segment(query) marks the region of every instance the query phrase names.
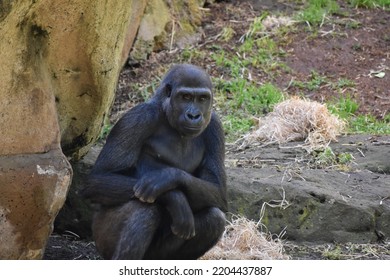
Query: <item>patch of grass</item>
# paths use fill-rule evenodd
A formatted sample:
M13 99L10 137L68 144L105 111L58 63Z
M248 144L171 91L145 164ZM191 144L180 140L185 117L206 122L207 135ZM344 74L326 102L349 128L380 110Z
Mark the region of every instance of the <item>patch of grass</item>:
M390 0L349 0L348 2L354 7L366 8L383 7L390 7Z
M352 81L348 79L343 78L339 78L337 82L334 86L335 87L342 89L342 88L346 88L353 87L355 86L355 82Z
M286 65L284 65L278 61L278 57L284 56L285 52L277 46L278 45L269 33L266 32L262 22L267 17L268 13L264 13L259 17L254 19L248 30L239 40L241 44L236 50L235 52L246 65L262 69L265 72L269 73L274 72L279 69L284 69Z
M112 125L109 119L110 118L105 118L103 127L102 128L98 138L99 141L102 140L106 139L108 135L113 127L113 123Z
M250 115L254 116L258 116L267 113L272 110L273 105L279 102L283 99L283 95L281 91L273 85L269 83L259 86L242 78L236 78L223 84L221 90L223 92L229 93L231 97L227 105L235 111L240 110Z
M325 259L334 260L338 260L342 259L342 251L340 247L338 246L334 247L336 248L328 249L327 247L327 249L323 251L322 255Z
M354 158L355 159L351 153L344 153L336 154L332 149L332 148L328 146L322 151L317 151L313 153L314 159L313 158L313 163L314 167L319 168L327 168L331 167L336 168L339 170L343 170L347 171L349 167L349 164L353 162Z
M262 23L262 22L268 15L268 13L264 13L259 17L255 18L253 22L251 23L249 28L247 32L240 38L240 42L243 42L251 38L255 38L259 37L259 33L262 33L264 30L265 29Z
M361 133L377 135L389 135L390 133L390 114L387 114L384 118L383 120L379 120L375 117L371 115L363 115L355 116L349 120L349 131L352 133Z
M324 150L315 155L315 166L320 167L326 167L331 166L337 164L337 158L335 154L331 148L330 147L326 147Z
M245 116L241 116L237 114L232 115L222 116L222 122L226 136L226 140L229 142L235 141L238 138L249 131L254 125L255 124L253 120Z
M315 71L311 71L310 77L309 81L305 82L297 81L293 81L292 85L297 87L301 89L308 89L306 90L312 91L318 89L320 86L325 84L329 82L327 78L326 77L321 75Z
M190 63L194 60L199 59L204 59L205 55L205 53L195 48L185 48L181 53L181 61L183 62Z
M338 101L326 104L331 113L335 114L336 115L345 120L348 120L355 115L355 113L358 109L359 108L359 104L352 99L351 97L347 96L345 97L341 97Z
M338 101L326 104L330 112L337 115L348 122L348 133L361 133L379 135L383 135L390 134L390 114L388 114L381 120L369 114L367 115L356 115L356 113L359 108L359 104L350 97L346 96L347 97L341 97Z
M231 40L235 34L235 33L234 29L229 26L228 27L224 27L219 35L219 37L220 37L222 41L227 42Z
M267 113L272 110L273 106L283 100L284 96L282 92L276 87L269 83L260 86L239 76L227 81L223 80L215 80L216 95L215 99L217 107L223 111L222 116L222 120L228 141L233 141L250 130L255 125L254 118Z
M324 21L326 16L330 14L335 14L339 12L340 8L336 1L332 0L309 0L308 3L307 7L298 15L298 20L300 20L305 22L312 26L321 26Z
M345 165L351 163L354 159L353 155L350 153L342 153L337 156L338 160L339 163L343 165Z

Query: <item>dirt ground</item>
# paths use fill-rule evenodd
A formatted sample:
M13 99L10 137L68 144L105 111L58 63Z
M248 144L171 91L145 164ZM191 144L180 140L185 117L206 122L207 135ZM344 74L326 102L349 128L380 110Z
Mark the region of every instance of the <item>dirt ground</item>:
M337 99L342 95L354 97L359 103L359 113L370 113L380 118L389 113L390 105L390 90L388 86L390 82L390 24L390 12L379 9L353 9L343 1L338 1L345 16L339 15L332 16L332 20L324 24L315 35L307 30L307 26L303 23L297 24L282 38L272 38L278 40L286 54L280 61L286 64L291 70L274 74L264 73L259 69L251 68L251 77L259 84L267 82L275 83L289 94L294 95L303 93L307 97L314 100L323 101ZM118 85L117 96L113 108L112 121L116 120L119 112L130 108L144 99L145 91L149 94L152 90L151 83L163 75L173 63L186 62L196 64L208 70L213 77L224 77L225 68L217 67L211 57L215 45L227 52L233 52L232 43L239 44L240 37L247 32L254 18L258 17L263 13L276 14L280 13L291 14L302 7L292 4L288 1L255 1L235 0L213 4L208 7L209 11L204 19L202 26L202 40L193 48L210 55L198 57L195 55L184 61L182 57L183 50L178 49L161 51L151 54L148 60L136 65L123 69ZM316 90L311 90L294 86L294 81L309 81L313 71L327 78ZM235 31L232 39L226 42L219 37L223 28L229 26ZM333 87L341 79L351 80L355 85L343 89L341 93ZM377 78L374 74L383 71L388 73L382 78Z
M308 27L305 23L296 24L283 38L277 38L286 53L282 60L291 70L270 75L256 69L251 69L251 76L259 83L272 82L292 95L302 93L309 99L325 101L337 98L344 94L354 97L360 104L359 113L371 113L380 119L390 112L390 13L379 9L355 9L350 7L343 1L338 1L346 15L332 16L332 20L325 22L315 35L307 31ZM187 60L183 60L183 49L163 50L151 54L147 61L127 66L123 69L119 79L116 98L112 110L111 122L115 122L124 111L143 101L153 90L153 85L173 63L188 62L206 68L213 77L224 77L224 69L217 67L211 59L212 46L216 45L228 52L233 52L231 45L246 33L253 19L266 11L272 14L291 14L302 7L294 5L289 1L279 1L233 0L231 1L219 1L206 7L204 20L201 29L201 40L194 48L210 54L202 57L191 57ZM356 259L389 259L389 244L354 245L350 244L331 244L311 246L302 246L286 243L285 249L292 259L330 259L335 258ZM98 259L93 243L80 240L73 233L62 235L53 234L46 250L45 259ZM303 89L296 86L293 81L309 81L313 71L327 78L316 90ZM234 37L228 42L221 40L219 35L225 26L230 26L234 31ZM352 87L344 88L341 92L332 87L341 78L355 82ZM379 71L387 74L382 78L374 77Z

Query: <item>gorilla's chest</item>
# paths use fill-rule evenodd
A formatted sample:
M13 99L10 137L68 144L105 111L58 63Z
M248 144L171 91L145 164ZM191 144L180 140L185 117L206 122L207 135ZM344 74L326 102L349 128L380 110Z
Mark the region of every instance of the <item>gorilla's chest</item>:
M156 134L147 141L145 148L147 153L156 164L160 164L177 168L184 170L187 172L192 173L197 169L202 162L205 148L203 142L200 138L184 139L180 137L170 136L165 135L163 138L158 134Z

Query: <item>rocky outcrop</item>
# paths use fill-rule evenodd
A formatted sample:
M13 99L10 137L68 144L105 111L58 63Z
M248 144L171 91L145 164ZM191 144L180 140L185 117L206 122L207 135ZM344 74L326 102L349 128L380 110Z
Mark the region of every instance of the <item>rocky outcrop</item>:
M272 146L261 148L252 148L242 152L229 155L228 162L231 166L228 170L230 207L231 212L243 214L251 219L260 220L265 225L264 229L274 234L283 233L287 239L302 242L342 242L365 243L373 242L390 237L390 164L389 160L390 152L390 137L373 137L362 135L342 137L339 143L333 143L331 147L335 156L348 154L352 156L351 161L347 163L335 163L339 166L330 165L320 168L315 168L318 158L314 158L299 147L299 143L293 143L283 148Z
M275 234L284 233L284 237L298 242L344 242L365 243L374 242L390 236L390 164L390 137L374 137L359 135L342 137L339 143L333 143L331 147L335 155L349 154L353 156L352 161L339 166L314 168L316 159L299 147L300 143L292 143L282 148L275 145L261 148L254 147L240 152L230 151L227 155L226 163L227 167L229 208L231 213L244 215L252 220L261 221L264 225L263 229ZM84 237L90 235L91 212L89 206L77 194L98 155L100 147L92 149L85 159L74 165L75 177L67 203L56 222L61 231L70 230Z
M130 62L144 60L149 56L151 52L164 49L172 49L178 47L183 47L191 44L198 40L197 29L201 23L202 13L201 7L205 4L205 0L178 0L174 1L162 0L149 0L146 7L144 15L140 24L137 37L133 47L130 53Z
M83 155L98 136L105 116L108 112L114 96L118 75L124 61L124 53L128 53L143 13L147 1L98 1L92 5L90 1L75 0L69 1L28 0L16 1L0 1L0 52L2 56L0 72L0 183L0 259L33 259L42 257L47 239L52 230L54 220L65 200L72 174L71 167L61 149L69 156L76 159Z
M31 101L37 108L41 105L39 97L45 94L54 95L57 106L62 148L66 154L76 159L83 155L98 136L105 117L108 113L113 100L119 72L132 44L147 1L98 1L92 5L90 1L77 0L69 1L49 1L45 0L35 1L23 0L7 5L8 1L2 2L0 29L1 38L0 49L2 56L8 58L3 60L0 72L1 90L7 96L5 100L18 103L18 92L30 91ZM11 144L15 147L23 146L25 131L29 130L29 123L22 121L19 125L12 121L12 114L3 117L4 123L17 127L12 138L17 140ZM57 122L57 118L50 120L46 118L40 122ZM29 141L38 141L34 135L29 135ZM21 114L29 114L22 110Z

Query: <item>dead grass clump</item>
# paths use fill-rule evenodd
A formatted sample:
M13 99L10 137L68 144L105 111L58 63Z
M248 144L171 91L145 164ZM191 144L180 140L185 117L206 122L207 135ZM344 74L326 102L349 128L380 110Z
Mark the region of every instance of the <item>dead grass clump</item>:
M221 239L216 246L215 246L201 258L207 260L265 260L288 259L289 257L283 253L283 247L281 241L278 239L274 240L268 235L259 231L258 226L254 221L251 221L244 217L236 217L227 225L224 233Z
M265 144L279 143L277 144L286 143L292 141L305 141L304 147L310 152L317 149L321 149L325 147L332 141L337 141L337 136L341 134L345 127L345 123L337 117L331 114L325 105L319 103L314 101L303 100L298 98L291 98L276 105L273 112L263 118L259 119L259 126L257 130L244 137L244 145L249 145L259 141Z
M263 20L262 23L266 30L272 30L285 26L289 26L293 25L296 21L295 22L292 18L285 16L278 16L270 15Z

